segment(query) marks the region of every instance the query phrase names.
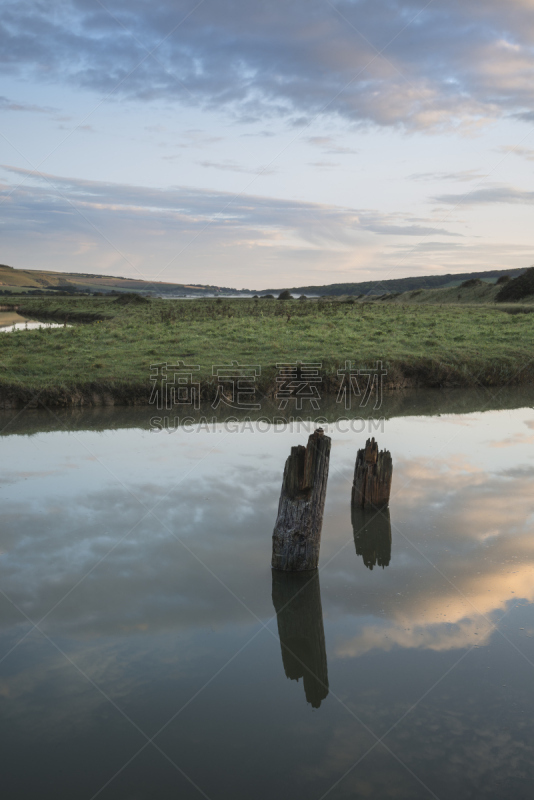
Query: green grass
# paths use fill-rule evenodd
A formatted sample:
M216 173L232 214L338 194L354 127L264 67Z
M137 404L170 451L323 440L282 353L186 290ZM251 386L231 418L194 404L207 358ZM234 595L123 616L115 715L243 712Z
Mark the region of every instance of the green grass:
M121 306L107 298L39 298L30 300L22 299L19 313L32 317L76 320L101 317L101 321L65 328L0 334L0 388L5 396L27 397L29 391L52 389L58 402L70 403L78 390L90 400L91 392L108 392L118 401L147 398L151 363L182 361L201 366L201 381L213 384L212 365L237 362L262 365L262 390L273 391L277 361L322 361L326 388L334 389L337 384L337 370L347 359L359 366L369 366L382 359L388 370L388 380L396 385L454 386L501 385L532 380L534 368L526 367L534 357L534 314L506 314L494 306L412 305L376 301L360 303L226 299L203 299L183 301L151 300L148 304Z
M396 304L403 303L422 305L434 304L443 305L456 305L463 304L470 305L493 304L502 287L493 283L482 281L474 286L457 286L435 289L419 289L404 293L391 298L386 302L392 302ZM534 294L521 301L531 307L534 302Z

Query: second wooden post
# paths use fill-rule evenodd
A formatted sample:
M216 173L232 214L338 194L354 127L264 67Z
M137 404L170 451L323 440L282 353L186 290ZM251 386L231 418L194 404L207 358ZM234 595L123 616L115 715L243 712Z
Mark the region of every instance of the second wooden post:
M358 450L356 461L352 491L352 505L362 507L370 506L380 508L388 505L390 496L392 477L392 460L390 452L385 450L379 452L377 444L373 438L367 440L365 448Z

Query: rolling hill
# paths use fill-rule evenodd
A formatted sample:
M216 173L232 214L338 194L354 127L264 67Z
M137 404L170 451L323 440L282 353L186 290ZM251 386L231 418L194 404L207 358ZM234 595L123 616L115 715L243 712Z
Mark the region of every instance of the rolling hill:
M0 291L9 293L16 292L25 292L39 290L43 291L92 292L109 292L113 291L142 292L178 294L199 294L225 292L238 293L238 290L226 287L192 284L180 284L168 282L153 282L135 279L86 273L68 273L39 270L21 270L5 265L0 265Z
M398 293L422 289L453 288L458 286L466 280L478 279L494 283L501 276L515 277L523 273L525 269L503 269L477 272L397 278L351 283L344 283L325 285L313 285L294 287L289 290L293 295L312 295L327 296ZM261 294L270 293L275 294L281 290L262 290Z
M260 295L270 294L278 295L283 289L259 290L255 291L210 285L147 281L137 279L86 273L64 273L40 270L22 270L0 264L0 293L27 292L85 292L89 293L132 292L148 293L157 295L198 296L218 294L247 295L253 293ZM418 290L453 289L465 281L478 279L493 285L500 276L515 277L524 273L524 269L504 269L480 272L395 278L382 280L321 285L311 285L295 287L288 289L293 295L344 296L397 294Z

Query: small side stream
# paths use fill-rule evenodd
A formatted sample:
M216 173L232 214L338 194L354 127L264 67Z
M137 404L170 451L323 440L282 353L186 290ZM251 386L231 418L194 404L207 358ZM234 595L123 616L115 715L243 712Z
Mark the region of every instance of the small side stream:
M20 330L33 330L41 328L48 328L71 327L63 323L44 322L31 319L21 315L15 311L10 310L8 311L0 311L0 332L10 332Z

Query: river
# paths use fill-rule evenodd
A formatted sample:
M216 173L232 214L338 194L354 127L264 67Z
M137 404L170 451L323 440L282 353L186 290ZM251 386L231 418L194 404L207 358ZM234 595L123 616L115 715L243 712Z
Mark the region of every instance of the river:
M0 737L6 798L134 798L235 800L381 798L458 800L532 796L534 721L534 405L524 394L501 410L479 403L480 409L446 414L438 391L419 413L415 394L410 415L391 415L372 434L392 455L394 468L390 512L352 523L350 497L355 456L369 432L330 424L332 451L318 576L307 581L270 572L271 540L285 460L292 445L307 443L307 432L282 426L228 430L223 426L155 433L131 408L57 414L39 410L0 415L2 530L0 538Z

